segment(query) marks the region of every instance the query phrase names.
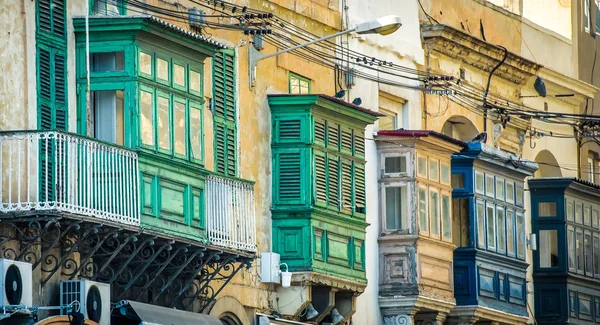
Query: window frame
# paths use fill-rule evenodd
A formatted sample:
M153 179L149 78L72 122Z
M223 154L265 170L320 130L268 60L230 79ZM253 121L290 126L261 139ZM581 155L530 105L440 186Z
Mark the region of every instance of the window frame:
M430 238L440 239L441 237L440 201L441 200L440 191L436 188L429 186L429 218L430 224L429 228L430 232ZM434 204L435 202L436 213L433 213ZM437 229L437 233L433 232L436 227ZM434 200L433 195L437 196L434 202Z
M515 184L515 205L519 207L524 207L524 189L523 185ZM519 194L520 191L520 196Z
M452 174L451 168L450 164L446 163L440 161L439 166L439 175L440 183L444 185L451 186ZM448 177L446 181L443 176L443 172L442 172L444 168L447 168L448 174L447 172Z
M477 226L477 247L481 249L487 249L487 238L486 215L486 206L484 200L475 200L475 209L474 213L476 214ZM478 206L482 206L482 211L481 216L479 213Z
M189 81L188 64L174 57L173 57L171 61L170 69L171 75L170 73L171 81L171 88L179 90L188 93L189 83ZM184 76L183 77L184 85L180 85L176 83L175 78L175 67L176 65L182 67L183 69Z
M592 224L592 209L591 205L587 204L584 201L583 204L583 224L587 226L591 226Z
M428 157L423 155L419 153L417 153L416 166L416 173L417 177L422 177L420 178L428 179L429 169L428 161ZM425 174L421 173L419 163L423 158L425 163L424 166L425 170L424 168Z
M585 273L584 246L584 238L583 229L576 227L575 230L575 257L576 257L575 261L576 273L579 274L584 275ZM580 242L581 248L580 246L578 250L577 243L577 239L578 235L581 235L581 244ZM579 266L579 260L577 259L578 253L580 254L581 262L581 269Z
M576 273L577 271L576 248L576 238L575 229L573 226L569 225L567 227L567 254L568 258L567 263L567 268L569 272L573 272ZM571 240L569 240L569 233L573 234ZM571 261L573 262L573 266L571 268Z
M517 244L516 247L516 251L517 259L525 260L527 255L527 244L525 224L526 220L523 212L517 211L515 214L515 222L516 240ZM520 235L519 230L519 219L522 219L523 229L522 235ZM519 254L519 247L523 250L523 254Z
M440 163L439 159L438 159L430 157L429 156L427 164L428 170L427 168L429 180L435 182L439 182L440 178ZM432 170L435 170L436 176L432 175ZM433 164L435 164L435 169L431 169Z
M190 148L188 142L190 141L189 124L189 101L184 98L179 97L181 96L172 95L172 125L172 154L173 156L184 160L191 156L189 153ZM177 128L174 123L175 123L175 107L176 103L183 104L184 110L183 109L184 119L184 137L183 142L185 147L184 154L177 153L175 148L176 142L176 138L175 133Z
M171 94L160 89L156 89L155 95L156 101L155 99L156 125L156 147L158 152L168 155L171 155L173 150L173 131L174 127L173 122L173 111L172 94ZM168 111L167 116L168 116L169 138L169 148L168 150L160 146L160 140L158 137L161 132L160 132L158 124L159 122L159 98L166 99L168 104Z
M429 225L429 195L427 186L422 185L418 185L417 200L417 208L419 220L419 231L418 229L419 234L429 236L429 230L430 232ZM421 202L422 192L423 190L425 199L424 206L424 211L421 211ZM423 216L420 214L423 213Z
M290 71L288 75L288 93L291 94L304 94L301 90L302 88L300 84L302 81L307 82L308 86L308 92L305 94L311 94L312 92L312 84L311 79L308 78L295 73ZM294 78L299 80L298 88L299 87L300 92L296 93L292 92L292 79Z
M485 195L485 175L483 172L476 170L475 169L474 185L475 193L478 194ZM477 185L478 179L478 177L481 177L482 183L481 189L479 189Z
M202 97L204 96L203 92L204 86L203 69L195 67L196 66L190 65L189 64L188 80L189 78L188 83L189 93L197 96ZM191 74L192 72L197 73L199 76L199 83L200 89L197 91L193 89L192 90L191 81Z
M404 153L381 153L380 155L381 159L380 163L381 177L384 178L390 178L407 177L412 175L411 164L409 163L410 159L410 155L409 151ZM405 165L406 171L397 173L387 173L385 167L386 158L394 158L396 157L404 157L405 161Z
M583 203L576 200L574 204L575 208L575 223L580 225L583 224ZM578 217L578 208L580 209L579 218Z
M165 85L170 88L173 74L172 67L172 58L169 57L161 53L154 52L154 56L153 65L154 65L153 69L155 73L155 77L154 79L157 83ZM162 79L164 78L159 77L159 60L161 60L166 61L167 69L167 79Z
M589 230L585 229L584 232L583 250L584 254L583 256L584 260L584 271L585 275L589 277L593 277L594 272L593 267L593 233ZM585 243L587 238L589 238L589 251L586 250L586 246ZM588 267L588 263L589 265L589 270Z
M140 100L137 101L140 122L138 124L138 131L139 143L142 148L147 148L155 152L157 151L157 136L156 132L157 128L155 127L157 123L157 112L156 108L157 104L156 95L156 89L145 85L141 84L138 91L138 97ZM141 109L142 102L141 100L141 92L145 92L151 94L152 102L152 118L151 122L152 132L152 145L143 142L142 129L141 116L142 118Z
M139 76L153 81L156 79L154 79L156 74L155 69L155 55L153 51L150 51L143 48L141 48L137 51L136 55L137 69L136 69ZM142 54L148 55L150 58L150 74L147 73L143 71L142 70L141 60Z
M485 208L486 228L486 239L487 237L486 250L496 252L497 250L497 233L496 222L497 224L496 215L496 210L495 205L489 202L486 202ZM490 215L488 214L490 207L493 212L491 218L492 224L493 244L491 245L490 234Z
M447 241L452 242L452 197L451 192L445 191L441 191L440 202L441 203L440 208L441 221L442 225L441 230L441 235L442 239ZM448 199L448 209L447 220L445 220L444 207L444 198ZM448 229L450 235L445 237L445 229Z
M485 173L485 194L486 196L491 198L495 198L495 177L494 175ZM490 193L489 187L488 180L491 180L491 191Z
M591 16L590 14L591 0L583 0L583 20L585 33L590 31Z
M381 184L381 192L380 196L381 202L381 215L382 231L387 232L391 232L399 230L410 230L409 213L411 210L411 203L409 199L409 195L411 188L409 182L401 181L396 182L387 182ZM399 188L401 187L406 188L404 201L406 204L404 215L400 217L400 221L401 229L387 229L387 209L386 188ZM404 228L405 225L408 228Z
M188 128L187 137L188 143L187 147L189 154L190 161L204 166L205 147L205 143L204 138L205 138L204 121L204 106L200 103L196 101L188 100L188 108L186 114ZM200 119L200 133L199 137L200 141L200 157L196 159L193 155L192 143L191 124L191 114L192 110L198 110Z
M106 6L108 1L104 0L89 0L89 14L92 15L101 15L110 16L110 15L98 13L96 10L96 2L101 2ZM123 16L127 14L127 8L124 0L115 0L117 1L117 5L119 12L119 16ZM105 10L106 12L106 7Z
M495 197L496 199L501 201L505 201L505 179L500 177L495 177ZM499 188L498 190L499 184L502 192L502 194L500 198L499 192Z
M567 221L575 222L575 208L574 201L568 198L565 198L565 217ZM570 209L569 207L570 204Z
M504 194L505 198L505 202L512 204L515 204L515 183L514 181L506 180L505 183L505 189ZM509 199L507 194L509 193L508 188L509 188L509 184L512 189L510 193L511 193L511 198Z
M511 257L516 258L516 253L517 249L516 242L516 214L514 210L507 207L505 211L506 233L506 248L507 256ZM509 249L509 244L512 240L512 253ZM513 239L509 241L509 233ZM508 217L510 213L511 217L510 223ZM508 225L510 224L510 230Z
M600 278L600 233L596 232L595 231L592 235L592 268L593 276L596 278ZM598 264L598 268L594 268L594 264L596 264L595 259L597 260ZM595 245L596 242L599 245Z
M541 248L538 251L537 265L539 269L546 270L555 270L559 268L561 264L560 261L559 243L560 233L558 229L554 227L543 227L538 230L538 237L539 244L537 246ZM558 255L557 256L558 261L556 266L542 266L541 262L542 258L542 252L541 247L546 247L541 243L541 237L542 239L541 232L543 231L552 232L556 233L556 245ZM550 265L552 265L551 255L550 257ZM551 251L548 252L551 254Z
M497 240L496 242L496 246L497 253L502 254L506 254L507 249L506 222L506 208L500 205L496 205L495 211L496 231L496 236ZM502 211L503 219L501 223L498 212ZM500 233L504 237L501 243L500 237ZM500 247L502 242L503 248ZM502 232L500 228L500 226L502 226Z

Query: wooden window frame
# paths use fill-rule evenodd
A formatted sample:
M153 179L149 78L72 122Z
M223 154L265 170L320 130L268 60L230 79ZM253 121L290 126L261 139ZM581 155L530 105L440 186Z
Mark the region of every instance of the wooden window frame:
M307 89L308 87L308 93L305 94L312 94L312 83L310 79L308 78L292 72L289 72L288 77L288 93L291 94L304 94L304 93L301 92L301 88L300 83L303 82L307 82L308 84ZM299 81L299 86L300 92L298 93L293 93L292 90L292 79L298 79Z

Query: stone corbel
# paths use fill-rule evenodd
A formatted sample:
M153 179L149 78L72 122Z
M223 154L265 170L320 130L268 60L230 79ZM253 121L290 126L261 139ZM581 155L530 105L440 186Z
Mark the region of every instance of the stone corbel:
M452 317L448 318L448 322L446 322L450 325L471 325L475 324L479 320L478 317L472 316L460 316L458 317Z
M313 320L316 324L320 323L331 311L335 305L335 296L338 289L330 287L316 287L312 286L312 299L313 307L319 312L319 316L318 316Z
M414 325L415 323L414 317L419 310L417 307L407 308L408 309L403 308L399 312L399 314L390 316L383 316L384 325Z
M421 325L444 325L444 322L449 314L442 312L433 312L431 313L421 313L415 316L415 320L416 324Z

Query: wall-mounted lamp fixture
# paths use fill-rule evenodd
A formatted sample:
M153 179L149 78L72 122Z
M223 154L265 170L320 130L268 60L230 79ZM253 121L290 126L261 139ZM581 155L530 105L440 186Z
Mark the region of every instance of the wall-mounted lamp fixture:
M536 251L537 249L537 235L535 233L531 233L529 236L529 244L530 248L532 251Z

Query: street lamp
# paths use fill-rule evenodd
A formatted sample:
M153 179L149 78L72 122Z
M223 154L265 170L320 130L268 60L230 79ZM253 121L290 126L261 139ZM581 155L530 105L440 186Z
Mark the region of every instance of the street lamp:
M398 30L402 25L400 17L392 15L388 15L380 18L359 24L353 28L329 35L323 37L312 41L289 48L269 54L263 54L258 51L252 46L248 46L249 50L249 75L250 87L254 86L256 78L256 66L258 62L264 59L272 57L320 42L332 38L353 32L360 34L373 34L388 35Z

